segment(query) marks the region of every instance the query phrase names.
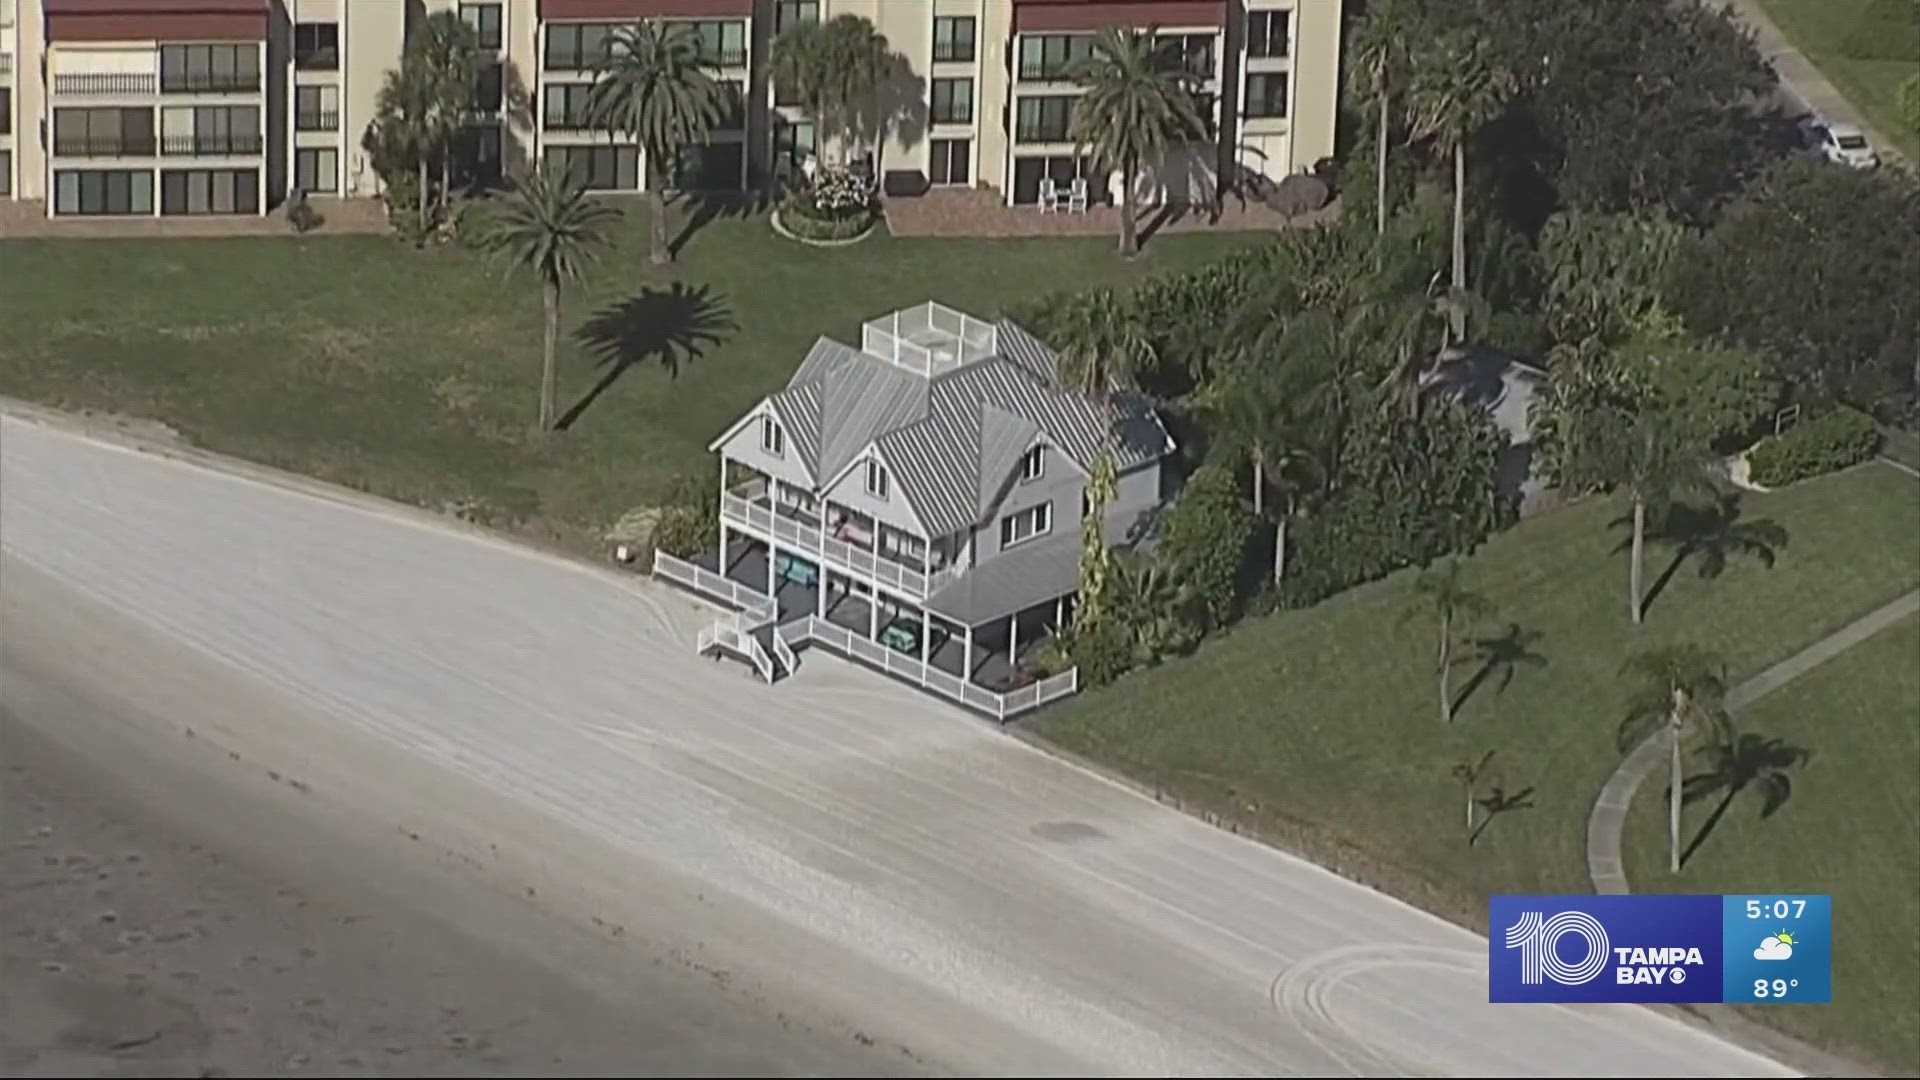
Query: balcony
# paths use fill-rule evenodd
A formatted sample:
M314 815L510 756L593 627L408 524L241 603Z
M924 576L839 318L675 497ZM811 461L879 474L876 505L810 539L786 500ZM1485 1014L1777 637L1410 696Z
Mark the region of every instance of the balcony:
M155 156L155 141L150 137L80 136L62 136L55 135L53 153L57 157L128 158L142 158Z
M263 141L260 136L251 134L230 134L226 135L205 135L165 136L161 141L162 153L167 156L250 156L262 153Z
M747 48L743 46L721 47L703 46L700 51L701 63L711 66L722 68L742 68L747 66Z
M262 86L259 73L192 73L174 72L162 74L160 81L160 93L257 93Z
M112 73L108 74L55 74L53 78L53 94L58 95L85 96L134 96L155 94L157 77L151 73Z
M339 129L339 113L335 110L319 110L317 111L297 111L295 117L295 130L302 132L333 132Z
M843 573L855 574L910 597L923 598L956 580L965 569L957 563L929 572L875 550L875 535L844 524L835 531L823 531L819 517L790 506L770 507L764 497L752 498L725 491L721 504L721 518L729 525L773 540L783 547L810 555Z

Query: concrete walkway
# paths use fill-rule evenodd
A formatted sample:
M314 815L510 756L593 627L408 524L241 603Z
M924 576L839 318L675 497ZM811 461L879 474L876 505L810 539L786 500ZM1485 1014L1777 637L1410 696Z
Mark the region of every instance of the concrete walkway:
M868 672L818 657L776 688L695 657L690 643L712 615L656 588L625 591L578 567L313 485L272 484L10 418L0 420L8 568L8 598L38 581L52 602L32 610L57 624L59 589L213 661L260 692L299 707L240 710L209 732L210 702L163 666L150 669L139 700L192 717L198 740L242 740L251 763L309 783L307 798L394 804L394 824L490 867L496 844L531 875L505 884L554 901L587 894L625 941L687 941L707 965L778 1000L801 999L946 1071L974 1075L1789 1075L1791 1070L1651 1010L1620 1006L1507 1007L1486 1004L1488 940L1290 857L1183 816Z
M1884 159L1904 158L1895 142L1871 123L1792 42L1767 13L1759 0L1714 0L1708 5L1718 9L1723 2L1731 7L1735 16L1753 31L1757 48L1779 76L1784 92L1807 110L1828 121L1855 125L1865 132Z

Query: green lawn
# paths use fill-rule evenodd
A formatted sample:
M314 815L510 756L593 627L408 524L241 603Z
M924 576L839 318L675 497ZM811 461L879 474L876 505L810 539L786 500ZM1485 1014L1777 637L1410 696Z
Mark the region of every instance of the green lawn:
M1489 542L1468 562L1467 583L1499 606L1492 629L1514 622L1533 635L1545 666L1519 669L1503 693L1496 677L1469 698L1450 727L1438 720L1432 671L1433 624L1410 593L1406 573L1353 591L1308 610L1254 619L1203 646L1195 657L1127 676L1111 687L1082 695L1035 720L1040 735L1359 878L1470 925L1484 924L1488 892L1588 892L1584 840L1587 811L1620 757L1613 743L1624 692L1616 674L1624 658L1641 645L1687 641L1720 651L1740 678L1782 658L1920 583L1920 482L1885 465L1875 464L1747 499L1746 517L1776 521L1791 534L1773 569L1738 560L1713 581L1684 566L1650 605L1647 625L1636 631L1627 618L1625 557L1611 553L1619 533L1606 527L1620 507L1596 500L1544 514ZM1530 805L1498 816L1473 848L1466 843L1462 794L1449 769L1496 749L1507 793L1528 792ZM1649 579L1665 568L1666 551L1652 548Z
M716 219L694 235L676 268L657 272L645 264L644 208L631 203L619 244L566 300L561 408L582 398L607 369L573 333L593 321L632 363L566 433L543 439L532 434L540 359L540 299L529 277L506 278L464 250L419 251L376 237L0 242L8 283L0 314L0 392L59 406L126 413L166 421L200 445L432 507L470 502L497 524L580 549L624 510L657 498L675 473L712 470L707 443L762 395L782 384L819 334L857 343L862 320L930 299L985 317L1039 293L1198 264L1259 236L1173 235L1155 238L1135 264L1118 260L1106 238L999 241L875 238L846 250L811 249L777 239L761 217ZM663 339L682 360L675 375L658 358Z
M1865 1049L1898 1076L1920 1072L1920 862L1920 618L1909 618L1742 710L1739 728L1811 751L1812 757L1796 775L1791 799L1771 818L1761 819L1759 795L1742 794L1689 859L1678 880L1666 873L1664 782L1643 784L1628 823L1624 856L1630 880L1644 891L1824 893L1834 896L1833 1006L1755 1006L1749 1014L1833 1047ZM1684 810L1683 839L1689 844L1718 800Z
M1910 161L1920 162L1920 143L1902 122L1898 112L1896 93L1900 84L1920 70L1920 62L1853 59L1846 54L1842 46L1871 0L1759 0L1761 6L1779 27L1880 132L1893 139Z
M1885 428L1885 440L1880 451L1882 455L1916 470L1920 470L1920 434L1903 428Z

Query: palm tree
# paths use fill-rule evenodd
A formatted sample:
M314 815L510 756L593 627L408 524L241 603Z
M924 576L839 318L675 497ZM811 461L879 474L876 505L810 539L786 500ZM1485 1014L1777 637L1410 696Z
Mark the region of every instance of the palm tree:
M1638 684L1618 732L1618 744L1623 753L1664 730L1670 745L1670 871L1677 874L1681 865L1680 820L1684 788L1682 761L1685 739L1699 736L1725 741L1729 722L1724 706L1726 689L1723 665L1715 655L1697 646L1684 644L1646 650L1632 655L1622 667L1622 675Z
M1650 413L1642 413L1620 434L1611 471L1627 493L1631 505L1630 616L1635 626L1643 622L1645 601L1642 581L1648 514L1664 515L1677 495L1689 490L1714 490L1707 451L1683 436L1662 428L1660 419Z
M1314 414L1318 403L1312 392L1321 370L1304 357L1281 362L1276 371L1246 360L1230 366L1217 381L1206 387L1196 403L1200 411L1210 416L1221 435L1251 466L1254 516L1266 519L1266 495L1270 488L1282 498L1275 516L1274 582L1283 579L1287 552L1287 527L1300 502L1326 479L1320 451L1321 418Z
M1355 78L1357 95L1373 99L1377 123L1376 140L1376 232L1385 234L1389 213L1387 197L1388 159L1394 93L1405 84L1408 61L1405 44L1413 38L1413 13L1403 0L1370 0L1358 24L1352 46L1351 69Z
M1466 828L1471 841L1474 825L1474 809L1477 804L1479 786L1495 771L1492 764L1496 751L1488 750L1477 759L1467 759L1454 764L1450 770L1451 776L1462 784L1465 796Z
M1514 75L1503 66L1483 39L1465 32L1441 37L1430 54L1416 63L1409 90L1413 111L1413 137L1431 140L1437 152L1453 157L1452 291L1463 296L1467 289L1465 215L1466 159L1467 145L1480 129L1497 117L1518 87ZM1465 334L1464 307L1452 312L1452 331L1456 341Z
M544 169L517 175L507 195L486 205L478 218L476 245L500 261L532 271L542 284L544 307L543 361L538 426L542 433L553 429L557 384L556 349L559 327L562 285L579 279L608 239L608 229L621 212L591 198L576 178Z
M1186 74L1169 70L1158 60L1156 31L1109 26L1095 39L1090 53L1072 74L1085 91L1074 103L1068 137L1102 169L1118 169L1122 179L1120 254L1130 257L1137 252L1135 180L1144 164L1158 159L1172 143L1206 137Z
M364 137L363 144L381 168L403 169L411 167L416 173L418 229L422 242L429 232L428 168L435 137L433 125L433 90L420 65L403 63L400 67L388 70L376 98L375 118ZM389 186L386 197L392 203L394 194Z
M1112 288L1102 287L1070 295L1053 315L1050 337L1055 351L1056 378L1059 383L1101 403L1107 403L1114 394L1137 387L1140 375L1157 363L1157 353L1148 329L1130 304Z
M473 116L482 56L477 35L456 10L447 9L428 16L411 37L403 64L411 62L418 66L428 93L427 125L430 133L431 150L440 163L440 205L444 208L450 195L452 158L459 138Z
M657 266L673 260L667 229L665 189L672 180L671 171L689 147L702 143L729 106L726 88L714 76L695 32L684 23L644 22L618 29L609 43L609 59L600 67L586 107L594 125L625 134L637 142L646 156L651 234L650 261Z
M1792 797L1791 770L1807 763L1811 752L1778 739L1736 732L1730 723L1713 730L1705 750L1711 762L1705 772L1686 778L1682 801L1693 802L1720 790L1724 796L1693 839L1681 862L1704 841L1740 794L1752 787L1763 795L1761 818L1768 818Z
M852 132L858 111L873 98L879 87L900 64L887 39L866 17L844 13L826 21L799 23L782 32L773 45L770 74L783 99L802 102L825 146L828 141L839 143Z
M1134 663L1144 665L1190 646L1197 637L1197 628L1191 614L1191 597L1176 570L1156 559L1134 556L1113 561L1111 582L1112 614L1131 636Z
M1453 702L1450 690L1450 672L1454 661L1453 654L1455 630L1490 613L1492 605L1485 597L1467 589L1461 579L1461 564L1458 558L1448 559L1442 568L1422 574L1414 583L1414 592L1426 599L1438 621L1439 632L1436 659L1440 712L1443 723L1451 723L1453 716ZM1417 613L1409 611L1407 618Z

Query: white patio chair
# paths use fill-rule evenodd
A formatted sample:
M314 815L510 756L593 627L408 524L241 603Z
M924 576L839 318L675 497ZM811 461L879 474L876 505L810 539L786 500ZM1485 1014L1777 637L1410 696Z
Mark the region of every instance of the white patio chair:
M1058 192L1055 182L1050 178L1041 178L1039 186L1038 204L1041 213L1051 213L1057 210Z
M1088 180L1084 177L1074 177L1069 188L1068 205L1070 212L1083 214L1087 212L1089 207L1089 189Z

